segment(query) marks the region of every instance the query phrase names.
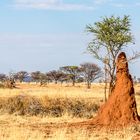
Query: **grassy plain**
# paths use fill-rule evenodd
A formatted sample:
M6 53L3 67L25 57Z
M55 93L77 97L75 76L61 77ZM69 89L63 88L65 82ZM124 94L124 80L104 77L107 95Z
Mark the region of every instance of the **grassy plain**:
M21 83L23 84L18 84L16 89L0 89L0 140L47 140L93 140L131 140L132 137L140 135L140 125L136 125L131 127L116 131L104 131L96 130L92 132L89 132L83 129L80 129L69 132L68 127L63 127L59 124L65 124L65 126L69 123L80 122L84 121L95 116L97 112L98 106L104 103L104 95L103 84L93 84L91 89L87 89L85 85L76 85L74 88L70 85L60 85L50 84L43 87L33 83L27 84ZM140 115L140 86L138 83L135 87L137 106L138 111Z

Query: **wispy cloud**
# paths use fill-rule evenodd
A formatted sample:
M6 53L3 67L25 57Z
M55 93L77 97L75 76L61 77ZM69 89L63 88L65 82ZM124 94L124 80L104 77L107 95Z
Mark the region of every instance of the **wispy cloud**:
M130 6L122 3L112 3L111 5L118 8L125 8Z
M86 2L79 3L73 2L69 3L63 0L13 0L13 4L12 6L16 7L14 8L23 9L35 9L48 10L65 11L75 11L90 10L94 10L100 8L100 7L105 5L112 6L118 8L127 8L138 7L140 6L140 2L132 2L130 3L118 2L114 0L93 0Z
M14 7L19 8L28 8L37 9L52 10L59 10L63 11L64 10L68 11L75 10L93 10L95 9L94 6L87 5L83 4L76 4L70 3L66 3L61 0L14 0Z
M94 4L99 5L101 5L107 3L112 2L112 0L94 0Z
M140 6L140 2L133 2L131 3L126 3L128 4L124 3L112 3L111 5L118 8L130 8L139 7Z

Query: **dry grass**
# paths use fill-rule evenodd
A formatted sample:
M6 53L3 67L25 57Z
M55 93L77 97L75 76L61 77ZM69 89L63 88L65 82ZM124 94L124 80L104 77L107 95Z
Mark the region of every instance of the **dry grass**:
M61 117L65 115L66 114L68 114L68 116L77 117L81 117L92 118L94 113L96 113L99 107L99 103L95 103L95 101L87 100L78 98L74 99L66 98L50 98L45 96L40 98L32 97L34 96L25 95L21 94L23 95L17 95L12 97L6 98L0 98L0 112L8 113L10 114L23 115L34 116L32 115L46 117L46 116L57 117Z
M46 125L49 123L56 123L56 125L60 122L64 122L64 120L59 121L58 117L54 122L54 120L49 118L29 117L16 116L5 114L7 115L1 115L0 120L1 124L0 131L0 139L3 140L47 140L45 139L50 140L132 140L132 137L140 133L140 126L138 125L134 126L124 129L116 131L109 131L108 129L108 132L102 131L93 131L92 133L87 131L83 129L73 130L75 131L71 133L67 133L69 130L66 128L52 129L53 132L50 135L47 131L43 131L45 130L42 126ZM68 121L71 122L76 121L74 122L81 121L81 120L76 119L72 120L72 119ZM31 127L31 126L35 126L36 127Z
M62 86L58 84L59 85L51 84L47 85L49 86L43 87L38 86L40 85L32 84L32 83L27 85L27 84L20 85L16 86L20 89L0 89L0 97L9 97L21 94L30 95L38 97L47 96L51 98L85 98L93 98L97 99L99 98L103 98L103 85L101 84L94 84L91 89L86 89L86 86L84 85L78 85L74 87L66 85L62 85Z
M48 126L52 125L54 126L58 126L63 123L65 124L69 123L85 121L88 118L96 115L95 110L92 110L93 108L95 104L102 104L104 99L103 89L103 85L99 84L94 84L91 89L87 90L85 85L77 85L76 87L72 87L67 85L55 85L51 84L51 85L45 87L41 87L38 85L32 84L26 84L18 85L19 89L0 89L0 105L1 109L0 114L0 140L47 140L45 139L52 140L111 140L131 140L134 135L140 134L140 126L136 125L122 130L104 132L106 131L94 131L90 133L85 130L76 130L72 133L68 133L69 130L65 127L66 128L54 128L50 131ZM135 85L138 112L140 113L140 85ZM48 107L51 111L52 108L52 112L50 111L48 115ZM74 115L74 113L77 114L79 113L81 115ZM40 111L38 114L34 112ZM60 108L63 108L62 111L60 111ZM45 114L40 114L43 112ZM59 112L58 115L56 112ZM90 112L90 116L88 113ZM82 115L87 114L89 115Z

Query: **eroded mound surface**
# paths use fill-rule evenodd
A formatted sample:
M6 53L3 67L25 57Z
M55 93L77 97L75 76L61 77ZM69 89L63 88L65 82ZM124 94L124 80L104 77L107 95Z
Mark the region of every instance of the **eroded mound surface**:
M137 111L135 98L135 94L133 85L133 81L130 74L129 73L128 64L126 56L124 52L121 52L118 57L117 59L116 66L116 82L115 87L110 97L106 103L102 106L96 118L96 122L95 120L93 120L97 123L105 125L112 125L112 126L122 125L124 126L128 124L139 122L140 119L139 118Z
M78 125L82 126L97 127L97 126L101 128L102 127L108 126L114 128L121 126L126 126L132 124L137 123L140 121L140 117L138 115L136 105L135 94L133 85L133 81L130 74L129 73L128 64L126 56L124 52L121 52L118 57L116 63L116 80L115 87L111 95L106 103L100 108L97 116L91 120L80 124Z

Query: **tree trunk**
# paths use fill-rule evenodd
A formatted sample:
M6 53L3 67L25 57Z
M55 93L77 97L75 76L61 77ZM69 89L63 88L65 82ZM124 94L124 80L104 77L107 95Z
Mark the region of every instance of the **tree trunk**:
M55 80L55 84L57 84L57 80Z
M90 81L87 81L87 88L90 89L91 88L91 84Z
M108 99L110 97L112 92L114 88L114 79L112 78L109 83L109 92Z
M107 68L106 63L104 68L105 70L105 76L104 74L105 78L104 80L105 82L104 92L105 100L106 103L107 99L107 70L106 66Z
M73 80L72 83L73 86L75 86L75 80Z

